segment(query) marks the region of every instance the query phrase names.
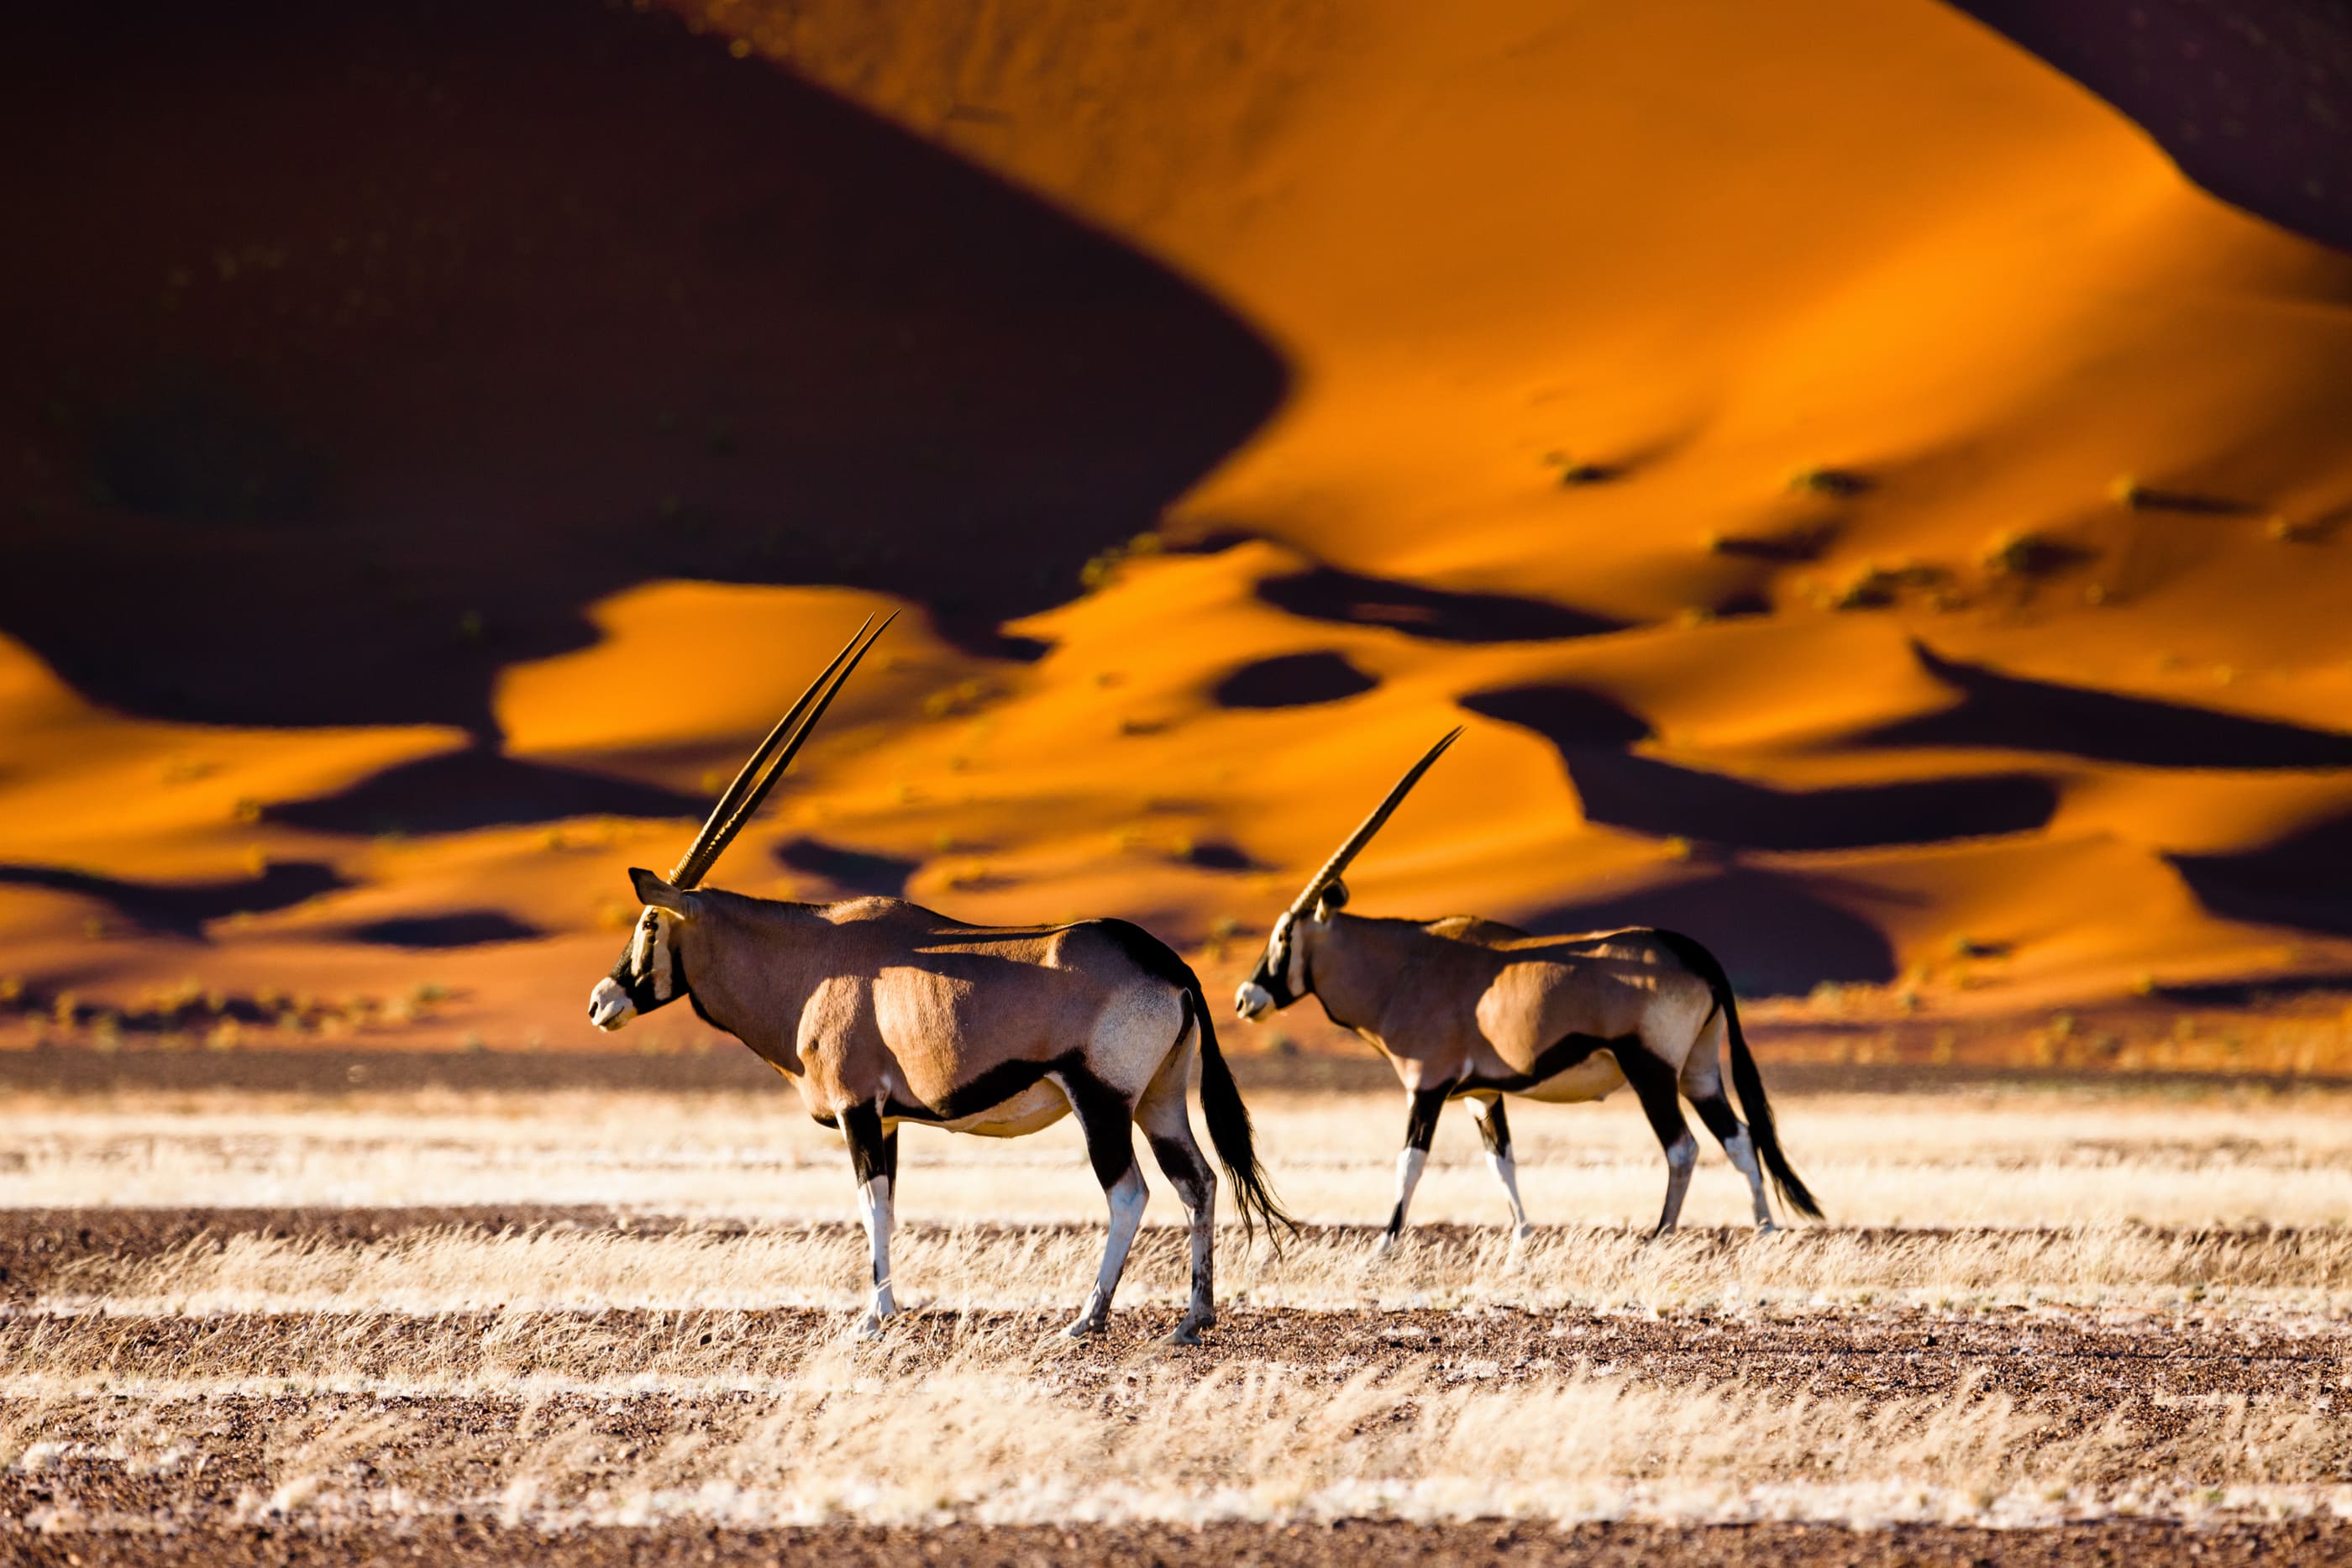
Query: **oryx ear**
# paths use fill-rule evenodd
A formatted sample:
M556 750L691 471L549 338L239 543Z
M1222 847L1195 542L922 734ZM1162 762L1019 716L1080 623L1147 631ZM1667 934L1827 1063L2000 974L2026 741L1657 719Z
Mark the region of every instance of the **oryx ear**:
M1343 882L1334 878L1318 894L1314 911L1314 918L1318 922L1324 921L1330 913L1344 907L1349 900L1348 889Z
M697 912L695 895L677 888L651 871L633 866L628 873L639 901L648 906L669 914L680 919L691 919Z

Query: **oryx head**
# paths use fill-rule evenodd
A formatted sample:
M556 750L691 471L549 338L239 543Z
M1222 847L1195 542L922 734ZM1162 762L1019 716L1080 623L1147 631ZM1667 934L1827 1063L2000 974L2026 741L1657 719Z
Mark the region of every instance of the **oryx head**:
M593 988L589 1003L590 1021L600 1030L613 1030L690 992L680 946L701 909L693 889L755 812L856 666L896 614L875 629L871 617L774 727L728 787L695 840L667 880L639 867L629 871L635 891L644 906L629 943L610 973Z
M1382 801L1308 881L1301 894L1276 921L1258 965L1235 995L1236 1012L1244 1021L1254 1021L1309 994L1313 989L1307 946L1333 913L1346 904L1348 893L1340 875L1396 810L1407 793L1462 732L1459 727L1440 739L1396 784Z

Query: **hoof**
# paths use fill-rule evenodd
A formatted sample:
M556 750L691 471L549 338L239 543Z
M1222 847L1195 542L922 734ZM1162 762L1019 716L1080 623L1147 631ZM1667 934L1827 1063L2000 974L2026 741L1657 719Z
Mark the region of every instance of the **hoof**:
M1772 1221L1768 1220L1759 1223L1756 1228L1756 1234L1760 1237L1768 1237L1781 1234L1781 1228Z
M1513 1240L1515 1244L1524 1243L1532 1239L1535 1233L1535 1228L1530 1224L1522 1223L1517 1227L1513 1233Z
M1205 1325L1188 1321L1178 1326L1167 1338L1166 1343L1172 1345L1191 1346L1202 1343L1201 1329Z
M877 1316L869 1312L862 1318L857 1327L856 1337L862 1341L872 1341L880 1339L883 1333L882 1322Z
M1083 1317L1070 1323L1063 1332L1065 1337L1074 1340L1082 1340L1092 1337L1104 1327L1102 1322Z

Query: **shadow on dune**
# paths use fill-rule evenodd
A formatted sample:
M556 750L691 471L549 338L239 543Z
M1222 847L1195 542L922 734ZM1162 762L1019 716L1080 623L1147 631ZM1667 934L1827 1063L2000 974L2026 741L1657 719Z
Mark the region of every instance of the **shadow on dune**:
M268 820L314 831L360 834L452 832L591 816L700 819L710 802L646 785L505 757L479 747L394 767L331 796L272 806L264 812Z
M436 915L389 918L349 928L342 935L359 942L416 950L437 950L529 939L545 935L541 930L497 910L466 910Z
M1602 693L1563 684L1536 684L1468 694L1459 703L1472 712L1531 729L1557 747L1590 821L1663 837L1682 837L1735 849L1788 852L1845 850L2025 831L2045 826L2057 807L2056 789L2045 779L2017 773L1788 792L1719 774L1683 768L1624 749L1649 737L1649 725Z
M0 434L22 486L0 590L0 626L107 705L183 719L287 725L446 721L493 737L488 692L499 666L587 644L583 606L651 578L859 585L913 598L965 646L1019 653L996 625L1074 596L1084 560L1141 529L1277 405L1286 372L1273 350L1216 302L1124 246L884 121L663 15L590 3L240 0L200 10L135 0L124 6L16 8L0 29L0 125L12 147Z
M1896 961L1891 946L1878 928L1822 898L1795 878L1749 867L1728 866L1715 874L1607 899L1562 905L1517 924L1543 934L1565 934L1645 925L1683 932L1702 941L1718 956L1740 996L1802 995L1821 983L1882 983L1895 977Z
M2034 0L1951 0L1952 4L2079 82L2145 128L2189 177L2224 200L2315 239L2352 251L2352 184L2342 177L2352 158L2352 8L2297 0L2074 0L2058 6Z
M1937 712L1896 722L1856 737L1857 744L1894 747L1957 747L2051 752L2097 760L2156 767L2240 768L2310 768L2352 767L2352 736L2233 715L2219 711L2017 677L1942 658L1916 643L1914 651L1927 672L1961 694L1959 702Z
M831 844L814 838L799 837L778 845L773 852L777 862L788 871L823 883L822 896L839 898L864 896L903 896L908 879L919 868L919 862ZM819 890L808 890L800 896L814 896Z
M1539 600L1489 593L1452 591L1360 575L1327 567L1265 579L1257 585L1258 597L1277 608L1306 618L1352 624L1385 626L1430 640L1468 643L1545 641L1601 634L1624 629L1627 623Z
M284 909L350 885L327 865L312 862L273 863L251 878L195 883L140 883L40 866L0 865L0 884L37 887L104 901L125 921L150 931L202 938L205 924L236 914L257 914Z
M1589 820L1660 836L1677 836L1737 849L1786 852L1848 850L2028 831L2045 826L2056 810L2058 793L2047 780L2025 775L1980 776L1785 792L1724 775L1689 770L1627 752L1570 747L1562 754Z
M1468 694L1457 699L1460 706L1481 716L1531 729L1566 753L1571 747L1628 747L1651 737L1650 725L1604 694L1567 684L1538 684L1506 688L1495 688Z
M1375 689L1380 683L1337 652L1322 651L1276 656L1241 666L1220 680L1211 693L1214 701L1226 708L1267 709L1317 705L1343 700Z
M2227 855L2167 857L2207 911L2224 918L2352 936L2352 814L2307 828L2263 848Z

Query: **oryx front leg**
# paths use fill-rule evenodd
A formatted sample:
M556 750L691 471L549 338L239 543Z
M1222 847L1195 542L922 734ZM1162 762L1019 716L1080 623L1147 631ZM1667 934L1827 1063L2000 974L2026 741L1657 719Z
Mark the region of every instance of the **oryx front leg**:
M881 1321L897 1312L892 1286L889 1255L898 1142L897 1128L883 1129L878 1113L869 1105L845 1112L839 1120L852 1155L853 1170L858 1182L861 1216L868 1235L871 1256L871 1295L868 1309L859 1322L859 1337L872 1338L879 1334Z
M1444 1088L1412 1092L1404 1145L1398 1160L1396 1201L1390 1221L1375 1250L1375 1257L1390 1252L1406 1225L1411 1201L1427 1160L1439 1117L1447 1098L1447 1090Z
M1065 1331L1071 1338L1086 1337L1103 1328L1148 1200L1148 1189L1133 1154L1132 1109L1118 1092L1096 1081L1073 1074L1067 1081L1057 1078L1070 1100L1087 1142L1089 1160L1105 1190L1108 1212L1106 1248L1095 1286L1078 1317Z
M1477 1124L1490 1165L1505 1192L1517 1239L1524 1239L1531 1234L1517 1183L1516 1166L1507 1114L1500 1096L1471 1100L1471 1112Z

